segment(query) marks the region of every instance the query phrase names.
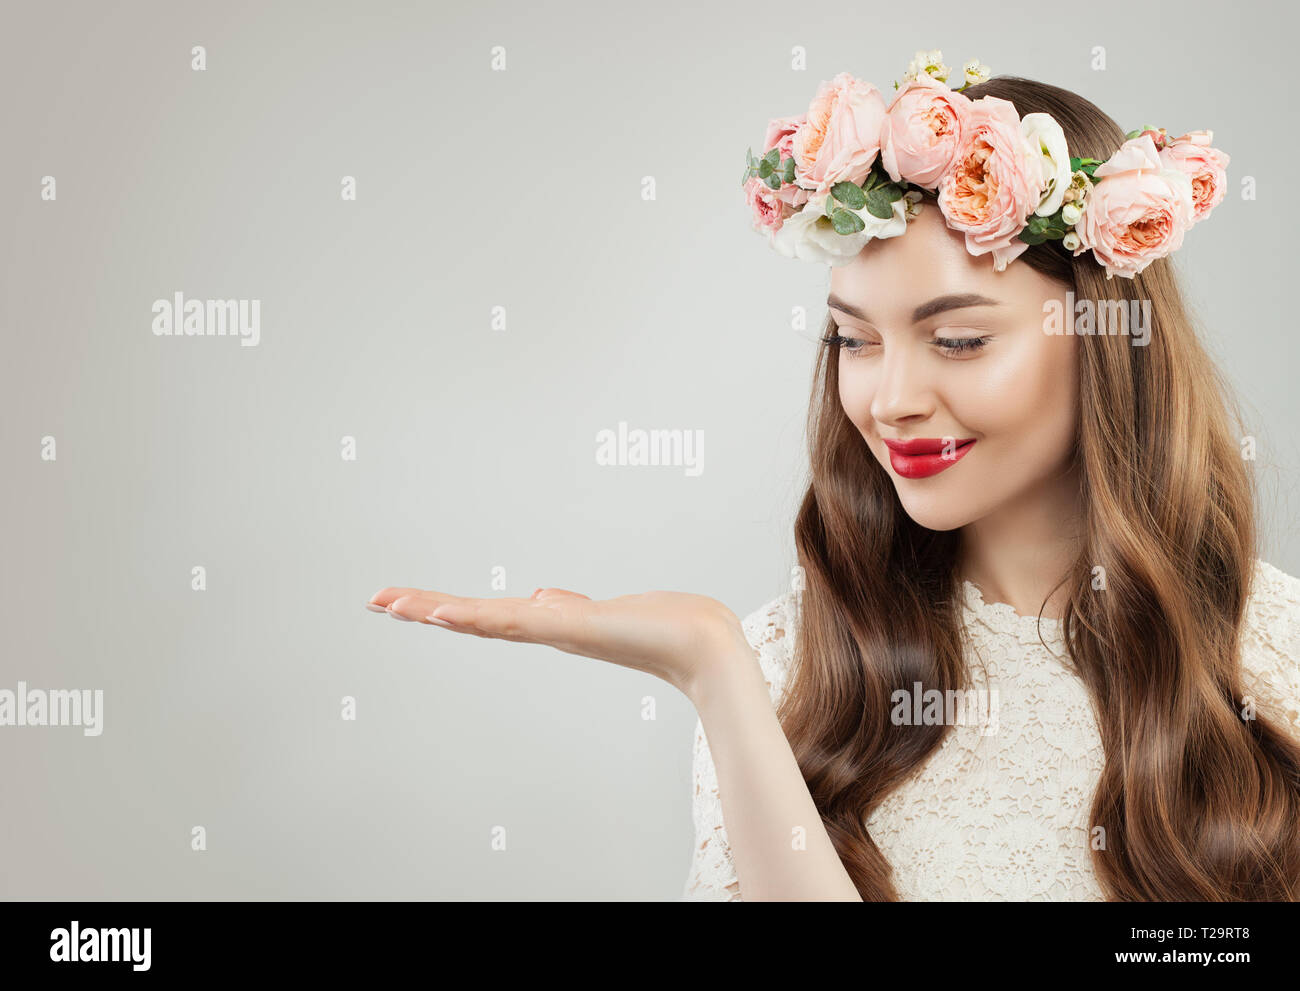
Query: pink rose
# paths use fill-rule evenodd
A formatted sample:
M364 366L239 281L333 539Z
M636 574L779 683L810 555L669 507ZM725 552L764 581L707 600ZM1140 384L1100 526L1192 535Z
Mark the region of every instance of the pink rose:
M893 182L909 182L927 189L934 189L948 169L960 148L972 101L967 97L928 75L921 75L899 89L888 109L881 131L881 163Z
M775 118L769 121L767 132L763 145L764 154L774 148L779 152L778 167L781 162L793 157L793 137L806 120L804 114L795 117ZM761 184L767 192L765 196L771 194L794 209L785 212L786 216L801 206L808 200L809 192L795 183L782 183L780 189L774 191L760 180L755 180ZM754 207L754 202L750 199L750 204ZM747 184L746 191L748 196L749 188Z
M971 103L961 145L949 171L941 178L937 203L950 228L964 232L968 251L976 256L992 251L996 271L1001 271L1029 247L1018 237L1031 213L1037 208L1045 188L1040 156L1025 140L1016 108L1010 101L988 95Z
M769 122L763 148L764 154L773 148L777 148L782 161L793 156L793 136L805 122L806 116L800 115L795 117L775 118Z
M1183 171L1165 167L1150 135L1145 134L1125 142L1093 175L1101 180L1088 193L1082 213L1074 228L1081 241L1074 255L1090 249L1106 269L1108 279L1116 275L1132 279L1150 263L1178 249L1192 221L1192 183Z
M823 192L838 181L849 181L860 184L866 177L878 154L881 128L885 113L884 98L874 86L843 72L829 82L823 82L792 142L793 153L796 161L796 180L806 188Z
M1182 171L1191 180L1193 195L1193 224L1203 219L1223 199L1226 192L1226 167L1231 159L1225 153L1210 146L1212 131L1194 131L1171 140L1158 153L1165 167Z
M794 183L783 183L779 190L774 191L775 196L796 210L805 204L811 195L810 191L803 188Z
M747 205L751 208L753 219L753 229L761 233L765 231L772 235L781 228L786 217L794 212L787 205L767 183L754 175L745 183L744 190Z
M1164 148L1168 140L1166 129L1162 128L1155 129L1151 128L1147 128L1140 133L1137 137L1147 135L1151 137L1155 146L1158 150Z

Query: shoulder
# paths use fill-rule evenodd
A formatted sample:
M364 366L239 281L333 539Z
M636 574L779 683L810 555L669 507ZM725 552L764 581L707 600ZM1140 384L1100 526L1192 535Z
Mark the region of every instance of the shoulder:
M745 634L758 659L774 703L780 700L788 681L799 620L800 592L788 591L764 603L744 617L742 624Z
M1293 727L1300 729L1300 578L1288 574L1266 562L1258 559L1246 612L1242 646L1242 663L1244 688Z

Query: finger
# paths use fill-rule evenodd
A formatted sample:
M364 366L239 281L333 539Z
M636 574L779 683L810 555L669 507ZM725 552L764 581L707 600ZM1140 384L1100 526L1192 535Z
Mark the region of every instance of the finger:
M381 590L371 597L367 604L367 609L371 607L372 611L385 612L389 604L404 595L420 593L421 589L402 587L389 587Z
M476 601L440 592L420 590L406 590L407 594L402 595L389 603L386 611L395 618L407 621L423 622L432 611L439 606L449 603Z
M583 594L564 589L556 588L539 588L533 594L533 598L538 599L549 599L559 597L571 597L585 599L590 601L590 597Z
M497 599L470 599L438 605L426 618L442 619L485 636L517 642L544 643L564 649L578 637L583 620L581 614L570 610L560 611L536 599L501 598Z

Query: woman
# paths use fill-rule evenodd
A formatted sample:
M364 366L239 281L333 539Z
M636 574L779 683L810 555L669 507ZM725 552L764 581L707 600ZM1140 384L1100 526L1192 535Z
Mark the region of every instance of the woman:
M1224 194L1213 176L1184 179L1127 161L1137 140L1075 93L968 65L967 86L949 90L937 52L915 62L888 108L876 90L845 75L822 87L807 116L774 121L745 187L759 227L784 254L832 264L828 318L809 417L811 479L794 527L800 562L793 588L741 620L707 597L661 591L598 602L568 590L540 589L529 599L470 599L417 589L384 589L370 608L474 635L540 643L652 673L685 692L699 712L694 753L696 846L686 897L757 900L1026 899L1295 900L1300 882L1300 581L1255 558L1254 483L1219 375L1197 339L1166 256ZM1169 193L1168 224L1122 217L1123 179ZM1152 130L1150 152L1170 167L1181 147ZM1079 322L1081 300L1112 316L1109 327Z

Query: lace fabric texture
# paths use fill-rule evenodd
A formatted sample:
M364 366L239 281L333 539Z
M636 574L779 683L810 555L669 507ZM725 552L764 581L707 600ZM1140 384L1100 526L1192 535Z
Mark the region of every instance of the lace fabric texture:
M1007 603L986 603L977 586L964 581L963 618L968 635L972 685L996 700L996 733L973 717L950 728L941 746L904 785L889 795L868 820L869 832L893 866L896 886L903 900L1104 900L1090 862L1089 808L1104 758L1088 693L1070 668L1059 621L1019 615ZM1258 710L1300 730L1300 580L1258 560L1242 641L1243 689L1255 698ZM682 900L742 900L723 819L716 774L701 721L697 719L693 751L693 819L696 842ZM786 689L798 620L797 594L789 591L757 609L742 621L775 705Z

